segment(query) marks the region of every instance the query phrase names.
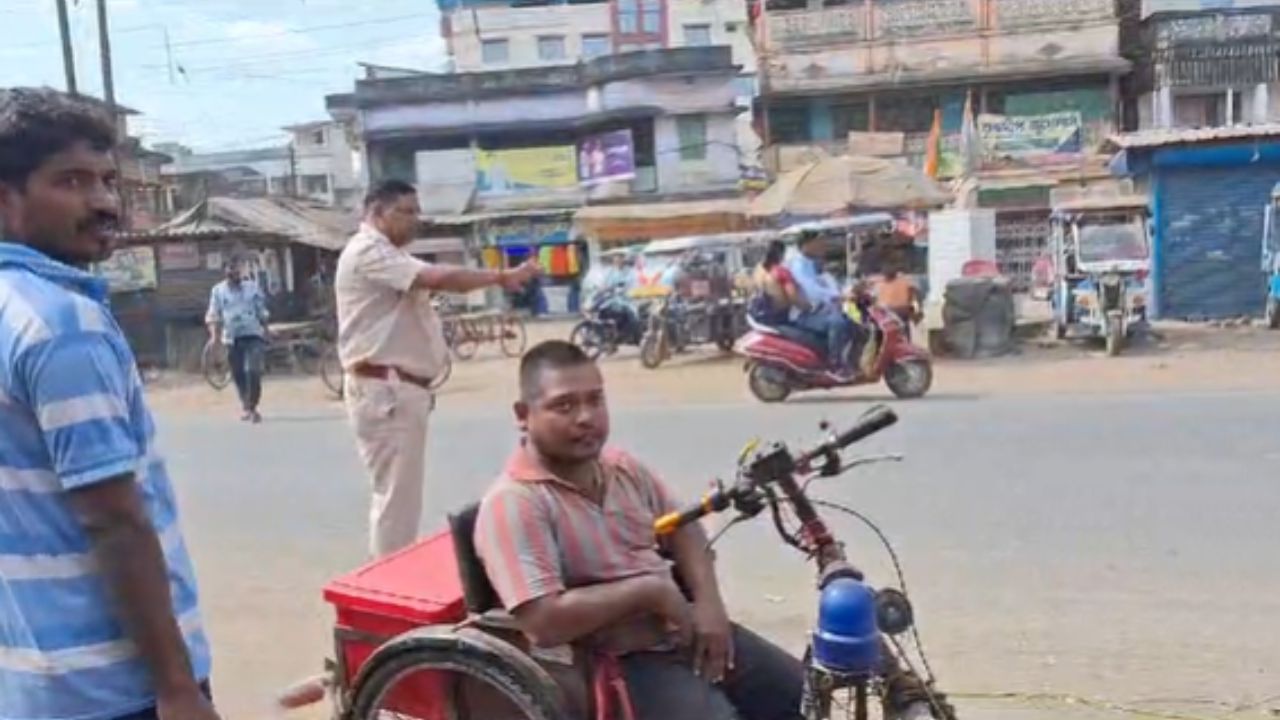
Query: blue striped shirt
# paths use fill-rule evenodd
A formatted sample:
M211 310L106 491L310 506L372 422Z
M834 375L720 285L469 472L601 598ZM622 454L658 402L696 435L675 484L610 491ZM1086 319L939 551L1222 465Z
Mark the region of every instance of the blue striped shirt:
M104 281L19 244L0 243L0 718L7 720L107 720L143 710L155 703L148 672L113 614L106 588L90 557L91 543L70 509L66 493L132 472L164 549L175 613L185 635L197 680L209 678L209 649L200 618L194 574L179 527L174 495L164 465L155 450L154 425L145 401L132 352L106 306L107 289Z

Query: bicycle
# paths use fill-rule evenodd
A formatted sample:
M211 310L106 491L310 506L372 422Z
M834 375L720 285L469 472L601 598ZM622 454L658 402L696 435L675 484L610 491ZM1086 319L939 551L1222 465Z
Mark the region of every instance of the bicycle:
M521 356L527 346L527 332L523 318L512 312L486 311L478 313L463 313L445 316L442 320L444 336L454 355L463 361L473 359L483 343L498 343L505 357L514 358Z

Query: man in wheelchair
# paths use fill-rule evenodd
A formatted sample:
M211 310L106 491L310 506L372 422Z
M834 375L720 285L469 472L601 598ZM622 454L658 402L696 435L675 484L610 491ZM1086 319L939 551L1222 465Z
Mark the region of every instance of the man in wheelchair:
M636 720L782 720L797 718L804 671L799 661L753 633L730 622L720 594L705 533L696 523L683 529L661 547L654 538L654 519L679 507L669 490L649 469L626 453L608 448L609 420L601 371L578 348L567 342L549 341L528 351L520 368L521 396L514 409L524 438L480 506L474 541L492 586L521 629L537 647L548 648L572 644L599 657L616 658Z
M624 452L607 447L609 418L602 375L594 363L574 344L551 340L534 347L523 358L520 370L520 398L514 408L523 437L500 477L481 503L473 539L490 584L523 633L540 649L572 645L604 663L615 663L626 689L623 704L637 720L798 720L804 674L802 663L783 650L729 620L720 592L705 531L695 522L659 543L654 534L655 519L679 507L666 485L644 465Z

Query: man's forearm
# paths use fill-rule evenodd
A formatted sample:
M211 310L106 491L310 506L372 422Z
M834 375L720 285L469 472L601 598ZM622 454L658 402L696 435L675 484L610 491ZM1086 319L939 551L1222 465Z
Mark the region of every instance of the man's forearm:
M707 536L700 523L690 523L679 530L673 537L671 543L671 551L676 563L676 570L695 602L711 601L722 602L714 567L713 553L709 545Z
M442 265L432 265L421 270L414 283L414 288L434 291L464 293L500 284L503 278L503 271L480 270L458 266Z
M652 599L644 587L647 578L631 578L624 580L577 588L563 592L556 596L536 600L527 607L517 609L515 616L522 629L538 647L553 647L574 642L591 635L611 625L638 615L650 608Z
M120 523L93 534L94 554L102 577L114 601L118 618L152 675L158 695L198 689L182 634L174 615L168 579L161 547L153 528L149 524Z
M162 698L199 691L198 681L194 676L184 638L174 615L169 581L162 549L154 528L145 516L104 515L85 523L86 531L92 541L92 555L112 601L117 618L151 674L157 696Z

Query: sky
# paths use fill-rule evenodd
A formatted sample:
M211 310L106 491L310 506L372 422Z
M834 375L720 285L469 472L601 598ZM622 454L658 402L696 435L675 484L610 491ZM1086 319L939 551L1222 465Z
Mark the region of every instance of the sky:
M107 0L117 102L143 113L129 119L130 133L142 137L145 143L179 142L201 151L245 149L284 142L283 126L327 118L324 95L351 91L361 62L431 70L441 69L446 51L439 33L439 13L433 0ZM65 88L55 0L0 0L0 86L46 86ZM67 0L80 92L102 97L102 77L97 32L96 0Z

